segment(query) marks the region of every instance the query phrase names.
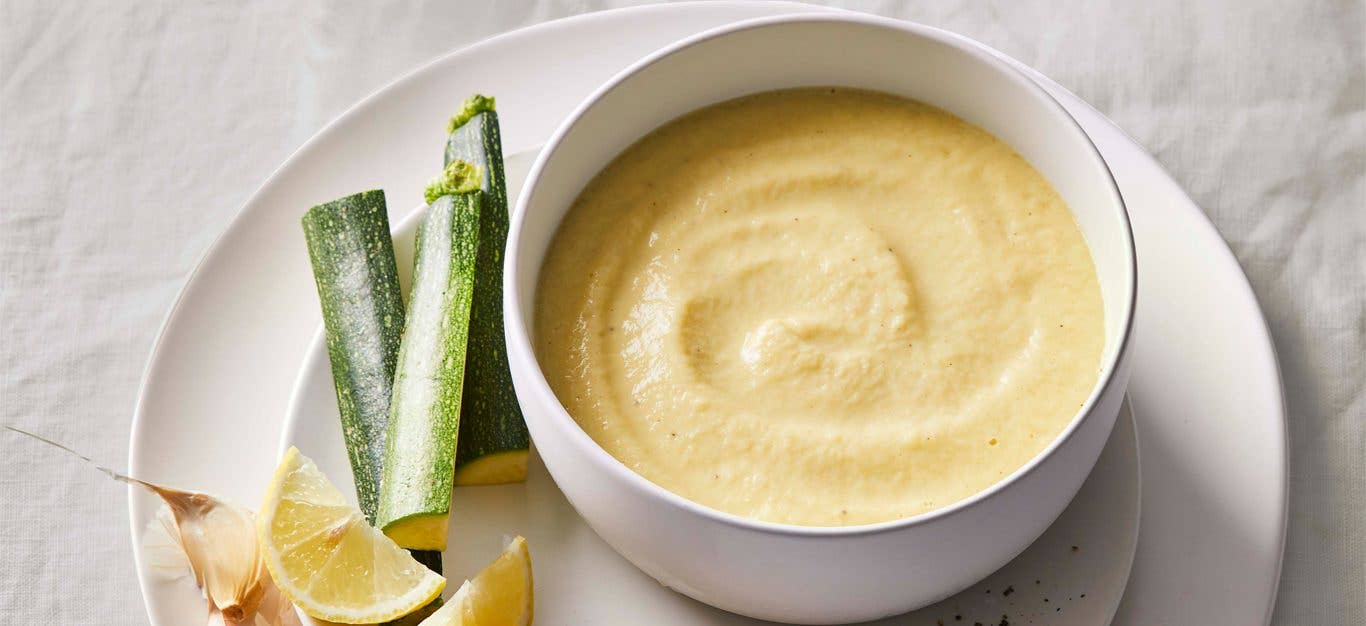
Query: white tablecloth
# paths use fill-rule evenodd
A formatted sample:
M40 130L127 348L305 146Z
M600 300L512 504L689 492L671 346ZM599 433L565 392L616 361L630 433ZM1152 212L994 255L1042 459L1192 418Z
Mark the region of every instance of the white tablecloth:
M352 103L401 73L441 53L495 33L616 3L534 0L487 2L282 3L74 2L3 0L0 17L0 421L48 433L112 465L123 467L139 376L160 321L195 262L250 193L302 142ZM1366 624L1366 42L1362 2L1287 3L1280 0L1040 2L958 2L854 3L855 8L944 27L977 38L1039 69L1099 108L1156 155L1213 219L1249 275L1275 334L1288 396L1292 452L1290 528L1276 624ZM62 457L0 432L0 613L9 624L146 624L132 563L124 491Z

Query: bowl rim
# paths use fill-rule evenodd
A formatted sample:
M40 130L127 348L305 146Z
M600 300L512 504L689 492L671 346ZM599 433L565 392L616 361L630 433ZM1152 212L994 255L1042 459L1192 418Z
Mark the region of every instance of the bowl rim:
M1100 398L1124 380L1119 378L1120 368L1131 350L1137 300L1137 260L1130 215L1109 167L1088 134L1065 108L1033 79L996 56L988 46L956 33L917 23L863 14L810 12L756 18L716 27L674 42L644 56L606 81L576 106L550 136L527 175L511 216L504 266L504 329L508 349L530 364L529 389L518 389L551 409L547 419L565 422L570 444L584 449L588 458L603 471L611 472L641 493L689 513L739 529L782 536L805 537L855 537L875 535L928 524L983 504L1036 470L1072 437L1093 413ZM592 108L626 80L665 58L708 41L740 32L795 23L838 23L882 28L944 44L996 69L1002 77L1043 101L1044 106L1082 139L1099 176L1119 214L1127 283L1118 348L1105 362L1088 398L1053 441L1012 473L972 495L948 505L908 517L850 526L811 526L766 521L737 515L702 504L666 489L626 466L589 436L565 408L550 386L529 339L531 334L516 285L518 276L525 271L540 271L541 267L523 267L519 260L523 244L522 231L527 211L535 195L536 183L566 137Z

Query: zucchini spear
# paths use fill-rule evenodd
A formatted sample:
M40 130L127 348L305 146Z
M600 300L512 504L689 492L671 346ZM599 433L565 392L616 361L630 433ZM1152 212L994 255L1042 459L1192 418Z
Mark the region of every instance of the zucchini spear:
M483 174L480 187L482 197L478 252L475 269L474 300L469 329L469 355L461 413L455 479L456 485L478 485L525 481L529 448L529 436L512 384L503 326L503 297L502 268L509 227L509 216L499 122L492 98L476 95L469 98L448 124L448 137L444 160L446 165L461 162L468 163Z
M392 382L405 315L399 287L384 192L374 189L313 207L303 217L302 222L322 308L328 353L339 407L342 429L354 478L359 506L370 522L374 520L384 453Z
M462 390L466 385L466 350L475 282L475 266L481 219L480 171L471 164L454 161L432 185L441 192L432 194L417 236L413 284L400 349L388 425L387 446L378 508L378 526L399 545L410 549L445 550L462 401Z

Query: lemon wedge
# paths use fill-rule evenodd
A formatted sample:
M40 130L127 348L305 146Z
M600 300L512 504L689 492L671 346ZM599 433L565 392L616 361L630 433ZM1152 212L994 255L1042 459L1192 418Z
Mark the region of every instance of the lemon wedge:
M528 626L532 623L534 610L533 581L530 555L524 538L518 536L510 541L502 554L484 569L472 580L467 580L444 606L420 624L420 626Z
M264 561L280 590L307 614L318 619L347 624L371 624L391 620L417 610L439 596L446 579L424 567L380 531L370 526L357 508L349 504L338 489L322 474L313 462L291 446L276 469L257 517L257 531Z

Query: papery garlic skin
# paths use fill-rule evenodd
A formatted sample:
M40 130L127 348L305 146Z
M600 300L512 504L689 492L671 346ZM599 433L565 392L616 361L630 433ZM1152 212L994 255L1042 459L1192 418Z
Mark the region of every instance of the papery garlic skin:
M193 575L190 563L181 544L174 517L169 508L163 504L158 510L154 518L147 523L141 536L142 560L147 572L157 580L165 582L173 582Z

